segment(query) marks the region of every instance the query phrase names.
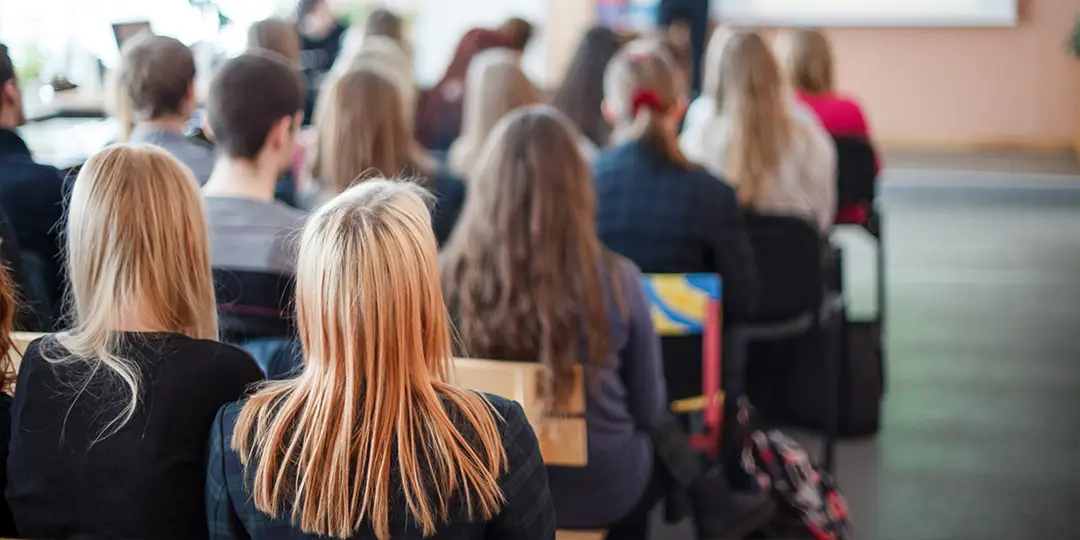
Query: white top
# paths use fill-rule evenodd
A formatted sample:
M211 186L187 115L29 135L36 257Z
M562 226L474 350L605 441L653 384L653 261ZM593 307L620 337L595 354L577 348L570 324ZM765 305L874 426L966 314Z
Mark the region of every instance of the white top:
M837 201L837 161L835 145L814 114L805 107L792 101L790 113L796 127L789 151L782 158L777 175L768 192L759 197L754 210L765 213L803 216L814 222L823 233L828 231L834 221ZM687 158L704 166L711 173L723 179L724 158L730 127L730 120L724 116L712 114L715 109L712 98L702 97L696 100L689 110L680 141L680 147Z

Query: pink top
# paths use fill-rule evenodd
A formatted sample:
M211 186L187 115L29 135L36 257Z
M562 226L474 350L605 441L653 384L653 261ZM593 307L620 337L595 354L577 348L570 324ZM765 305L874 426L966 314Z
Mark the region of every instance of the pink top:
M850 137L860 137L870 140L869 128L860 105L854 100L831 93L813 95L801 92L797 93L799 99L814 111L821 121L824 128L833 136Z

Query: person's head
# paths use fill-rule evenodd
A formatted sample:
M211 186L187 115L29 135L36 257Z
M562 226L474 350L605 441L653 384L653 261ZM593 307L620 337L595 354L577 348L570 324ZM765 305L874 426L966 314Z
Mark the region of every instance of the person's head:
M541 95L522 70L519 55L509 49L488 49L475 56L469 68L465 84L462 128L460 136L450 149L449 159L450 167L460 174L467 176L477 159L494 126L508 113L520 107L536 104L542 102Z
M413 156L414 143L411 123L406 119L403 93L392 72L382 66L369 65L330 78L324 86L319 98L314 120L316 143L310 154L311 175L316 189L324 196L333 196L342 192L356 182L370 177L426 174L431 171L419 170Z
M404 45L404 25L401 17L392 11L384 8L377 8L370 13L365 21L364 30L364 36L382 36Z
M533 26L527 21L520 18L514 17L505 21L497 31L505 40L507 48L520 52L524 52L533 33Z
M175 38L160 36L145 32L134 37L124 45L120 70L121 83L131 101L136 121L150 121L168 117L189 118L196 106L196 101L194 88L196 72L194 57L190 49Z
M752 208L756 202L770 187L783 155L787 150L793 127L787 108L784 80L772 51L758 32L746 31L734 34L724 50L720 64L720 91L724 98L717 111L730 119L730 136L725 148L724 165L724 178L734 187L742 204Z
M448 315L441 296L436 242L432 232L426 189L411 183L374 179L351 188L322 206L308 220L302 233L296 278L296 316L306 369L293 380L270 384L250 398L240 414L232 441L251 480L250 494L257 508L273 515L287 515L293 525L309 533L346 539L368 523L379 538L389 538L389 511L396 496L408 506L410 517L429 535L464 502L474 519L487 520L496 514L504 501L497 480L508 464L496 423L487 403L478 395L446 383L453 356ZM448 410L469 426L460 434L450 419Z
M414 117L417 97L417 87L411 61L407 54L396 41L384 36L363 36L358 39L347 40L332 68L333 74L343 74L353 70L375 66L394 76L405 95L407 117Z
M71 329L56 336L70 354L69 361L84 361L115 376L118 387L127 389L130 395L116 400L126 403L119 414L104 426L98 436L105 437L122 427L136 411L142 382L137 368L122 355L122 331L172 332L200 339L217 339L217 317L203 205L196 182L190 170L161 148L138 145L113 145L97 152L82 166L72 189L66 224L66 247Z
M0 43L0 128L7 129L13 129L25 124L25 115L19 86L15 70L6 45Z
M832 53L826 36L821 31L812 29L791 29L780 34L774 44L779 62L788 79L798 90L810 94L830 93L834 90Z
M10 356L14 349L12 334L14 321L17 309L15 286L10 274L11 270L7 265L0 264L0 393L11 393L13 389L15 378L14 368Z
M297 67L288 63L284 57L269 51L248 52L225 62L218 70L211 84L207 106L207 124L220 154L229 158L247 161L260 168L279 174L290 166L295 140L301 123L306 89Z
M673 61L664 46L655 40L640 40L631 43L623 48L610 63L604 75L604 108L606 116L615 127L614 137L617 142L641 142L653 151L680 165L689 165L679 149L677 137L679 126L688 104L683 85Z
M498 123L476 167L463 212L444 252L443 282L447 304L455 315L463 347L471 355L517 361L538 361L552 369L545 396L552 408L565 407L573 387L573 368L581 362L581 343L586 343L590 367L602 361L609 345L601 269L608 256L595 231L595 199L588 166L580 152L575 129L565 117L549 106L538 105L513 111Z
M294 25L282 19L272 18L256 22L249 27L247 39L247 46L249 50L269 50L281 55L289 61L298 65L300 61L300 42L299 35Z
M552 99L552 105L568 116L577 126L579 130L595 144L602 147L607 144L611 129L602 112L604 70L621 46L618 36L607 27L597 26L589 30L583 37L570 63L562 83Z

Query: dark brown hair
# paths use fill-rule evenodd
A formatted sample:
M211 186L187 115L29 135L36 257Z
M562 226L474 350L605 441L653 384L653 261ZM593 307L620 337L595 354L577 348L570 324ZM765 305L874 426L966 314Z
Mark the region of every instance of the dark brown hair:
M447 306L455 319L465 354L486 358L540 362L551 370L544 393L549 409L558 410L567 405L573 387L574 367L580 364L584 344L589 375L601 367L610 345L602 272L612 264L614 255L604 249L595 230L595 198L587 165L579 149L574 128L562 114L548 106L538 105L515 110L498 123L480 159L461 218L445 249L442 277Z
M403 21L396 13L384 8L379 8L372 11L366 20L364 28L364 36L371 36L375 35L387 37L397 42L402 43L404 39L404 34Z
M143 32L126 43L123 51L120 70L121 83L131 101L135 115L140 120L151 120L165 115L179 113L184 100L192 89L196 73L194 57L190 49L176 39Z
M591 29L583 36L573 57L561 84L552 100L552 104L576 124L581 133L599 147L607 146L612 128L603 116L602 107L604 70L621 46L617 33L606 27L598 26Z
M228 61L220 67L211 84L207 110L207 115L217 146L229 157L252 159L260 153L272 128L283 118L292 116L303 109L305 90L298 68L286 64L284 57L271 52L249 52Z

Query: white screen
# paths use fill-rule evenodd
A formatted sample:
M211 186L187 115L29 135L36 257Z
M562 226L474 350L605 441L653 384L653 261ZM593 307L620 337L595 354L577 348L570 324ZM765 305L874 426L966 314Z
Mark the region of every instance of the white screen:
M1017 22L1017 0L713 0L713 11L722 23L774 26L887 26L906 27L933 26L1015 26Z

